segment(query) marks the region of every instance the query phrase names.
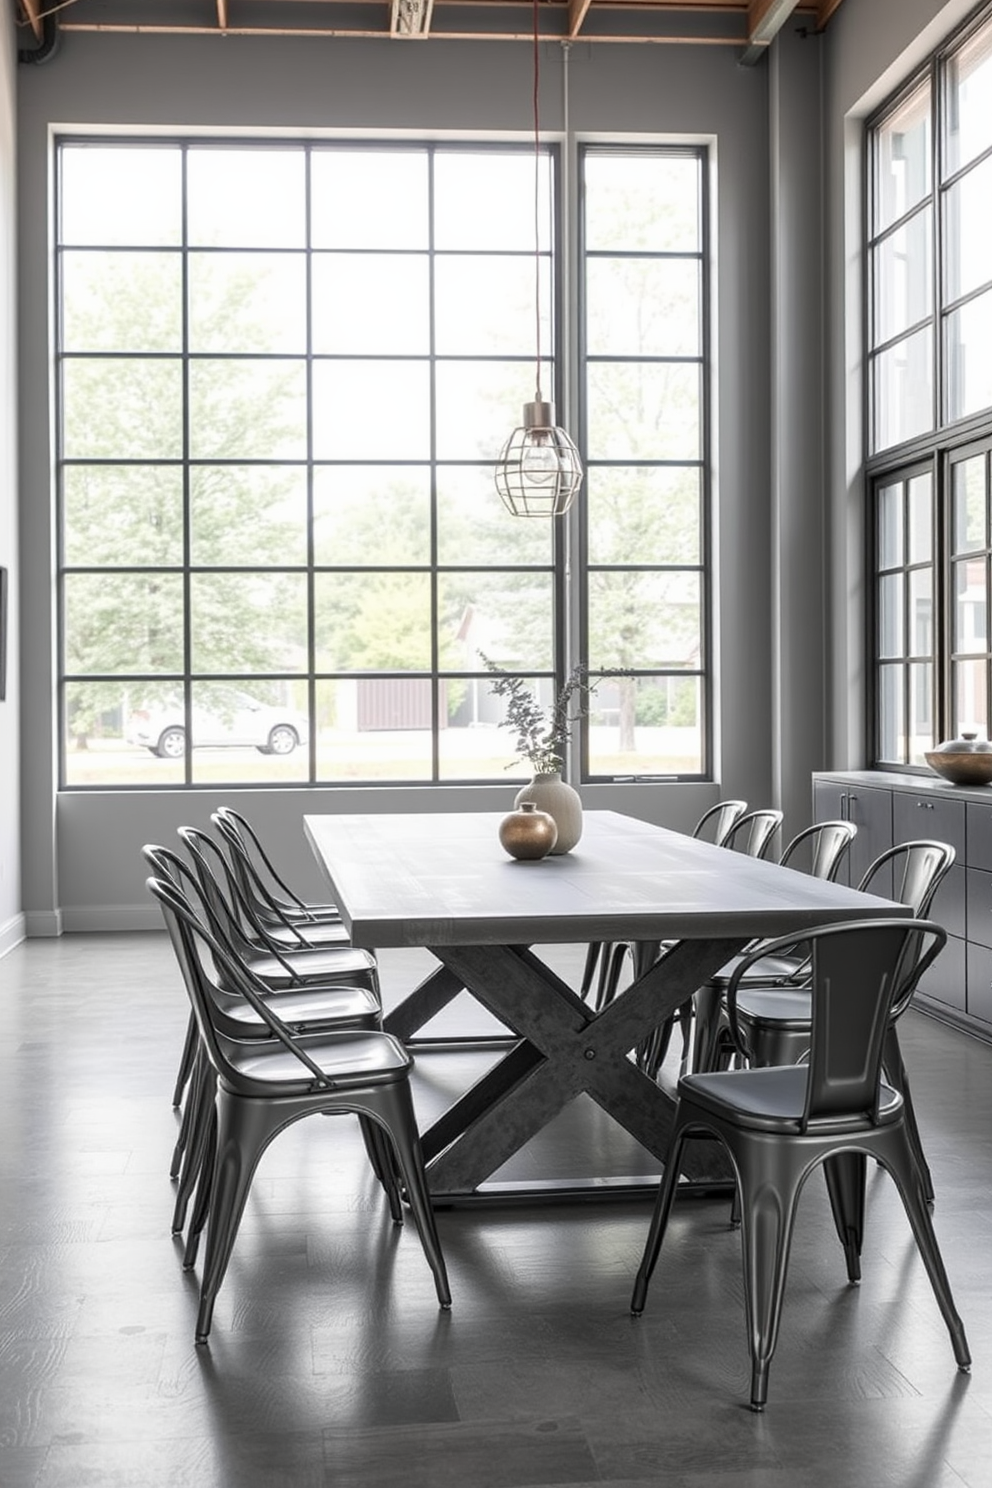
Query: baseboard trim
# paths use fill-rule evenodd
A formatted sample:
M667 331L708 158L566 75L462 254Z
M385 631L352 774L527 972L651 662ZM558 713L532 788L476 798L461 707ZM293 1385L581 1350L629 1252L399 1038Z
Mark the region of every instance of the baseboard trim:
M67 933L132 932L164 929L164 924L157 904L151 903L140 906L84 906L64 907L61 913L63 931Z
M24 916L27 938L56 938L62 934L63 930L62 914L59 909L48 911L25 911Z
M6 955L17 945L27 938L27 930L24 914L19 914L12 917L7 923L0 927L0 958Z

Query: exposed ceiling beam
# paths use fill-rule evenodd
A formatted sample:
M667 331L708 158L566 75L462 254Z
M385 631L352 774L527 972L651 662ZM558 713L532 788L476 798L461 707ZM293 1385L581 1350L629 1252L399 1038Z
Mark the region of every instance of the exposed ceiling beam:
M25 15L29 22L34 35L39 42L43 40L43 24L39 5L36 0L20 0Z
M390 34L394 37L413 38L426 38L429 34L434 0L391 0Z
M817 13L816 24L817 30L822 30L826 25L828 21L833 14L840 6L842 0L820 0Z
M771 42L796 8L799 0L751 0L748 9L748 39L741 61L742 65L753 65L764 53Z
M592 0L569 0L568 7L568 36L571 40L576 38L584 22Z
M225 32L228 28L228 21L227 0L216 0L217 16L217 23L220 30Z

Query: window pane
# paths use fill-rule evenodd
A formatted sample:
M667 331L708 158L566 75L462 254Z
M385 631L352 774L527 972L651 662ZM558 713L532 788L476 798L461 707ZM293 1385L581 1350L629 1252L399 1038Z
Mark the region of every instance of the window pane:
M614 259L598 258L589 261L587 272L587 349L590 355L649 356L699 356L701 324L700 297L700 267L697 260L645 259L631 258Z
M430 679L399 679L357 678L318 682L316 690L318 727L317 742L317 779L325 782L366 780L427 781L432 777L432 700Z
M946 75L947 97L946 114L947 170L952 173L992 145L992 26L987 24L949 59Z
M876 344L889 340L932 314L933 270L931 213L926 210L917 214L881 242L873 253L873 292L875 312L874 339Z
M438 250L535 250L535 160L533 150L506 153L483 151L438 152L434 162L434 244ZM546 251L551 245L551 176L549 156L543 151L537 162L537 213L538 245Z
M427 564L430 560L430 470L425 466L365 466L318 467L314 472L314 558L319 565L378 566L384 564Z
M908 763L925 765L925 752L933 748L935 741L933 735L933 669L931 664L915 663L908 668L910 718L911 722L908 755Z
M222 246L228 248L267 247L303 247L306 241L305 156L301 149L199 148L189 150L187 169L187 230L190 243L195 246Z
M879 651L882 656L904 656L903 623L903 574L897 573L881 577L879 581Z
M454 669L477 663L468 654L460 637L468 623L471 627L468 637L471 644L491 654L490 636L497 637L504 652L515 658L524 658L537 669L551 671L554 661L551 629L547 624L553 601L553 581L551 573L486 571L442 574L438 582L440 631L438 643L442 667Z
M313 446L316 459L353 461L363 459L407 461L430 458L430 374L427 362L362 361L313 363Z
M191 556L193 564L256 567L265 557L282 565L305 564L307 559L306 505L306 472L301 468L278 466L200 465L190 469L190 506Z
M931 141L930 88L928 82L916 90L875 133L875 231L879 232L902 216L929 194L931 187Z
M69 458L149 460L179 458L182 454L182 364L178 359L117 357L109 359L69 359L63 362L63 454Z
M884 666L879 669L879 758L883 761L899 763L906 762L903 685L904 673L902 666Z
M903 483L881 488L878 492L878 542L879 548L878 567L890 568L902 565L904 561L903 544Z
M595 151L585 157L586 246L590 251L617 250L624 252L692 252L700 249L700 165L696 158L667 156L646 151L625 155Z
M80 566L128 567L182 564L183 558L183 476L179 466L67 466L63 473L64 553L66 564Z
M436 329L435 348L440 356L480 353L536 356L536 267L534 257L479 255L470 256L440 255L435 259ZM550 260L540 260L541 349L545 353L552 352L552 284Z
M316 353L374 355L426 354L430 348L429 264L425 255L400 254L380 255L335 254L331 256L315 255L312 261L313 289L313 348Z
M954 651L972 653L986 650L988 641L986 578L986 559L982 557L957 563L953 568L955 601L954 616Z
M989 259L988 247L992 221L990 206L992 199L992 155L952 186L944 196L944 258L946 283L945 298L953 301L992 280L992 264Z
M336 149L327 151L317 148L311 155L312 200L311 205L311 233L314 248L395 249L425 249L429 240L428 211L428 154L421 150Z
M986 546L986 504L985 481L986 458L984 455L955 463L952 468L953 532L953 550L958 553Z
M588 728L590 773L594 775L663 775L696 774L702 771L703 741L701 686L699 677L658 676L633 679L606 679L598 686Z
M913 563L929 561L932 556L933 528L933 483L931 475L927 473L913 478L908 483L908 533L909 541L908 562Z
M227 360L199 359L189 363L190 452L194 459L301 459L306 457L306 369L303 361L236 359Z
M885 449L934 427L933 399L932 329L928 326L875 357L873 368L873 384L875 431L875 449Z
M243 673L305 670L307 663L307 603L305 575L256 572L193 574L190 580L192 670L201 673ZM258 616L265 616L264 625L259 625Z
M303 255L287 254L194 253L189 256L189 344L191 352L272 354L287 353L304 354L307 348L306 313L306 262Z
M246 783L306 779L310 771L306 745L310 734L305 708L298 707L290 683L252 678L238 687L216 681L192 683L192 779L195 784L230 781Z
M634 363L591 363L588 368L589 457L605 460L698 460L701 452L700 406L701 379L698 365Z
M116 572L69 574L64 577L64 670L70 674L131 673L179 673L183 666L183 583L181 575L146 572Z
M437 474L438 518L438 560L441 564L479 567L498 564L551 565L553 554L554 528L550 522L514 520L509 517L496 490L492 464L466 467L439 467Z
M61 258L63 301L63 346L66 351L151 352L182 350L182 260L178 254L92 251L77 253L64 252Z
M427 573L370 572L317 574L315 580L316 666L321 671L429 671L431 666L431 580Z
M698 564L701 560L702 508L700 473L697 467L593 467L587 472L586 485L590 562L597 564L652 565Z
M521 421L523 405L534 397L535 369L533 359L526 362L442 362L436 366L437 434L436 452L440 459L495 462L502 447ZM542 383L547 398L552 379L542 373Z
M698 573L616 572L592 572L589 577L589 654L592 667L683 668L699 669L701 638L700 583Z
M953 668L955 736L959 736L965 732L975 732L981 737L987 737L989 728L987 683L987 662L983 659L956 662Z
M66 784L71 786L146 785L154 788L164 784L181 785L184 775L183 759L173 760L158 757L151 749L135 739L131 720L140 712L146 692L163 685L122 680L113 682L68 682L64 690L64 773Z
M170 246L180 244L182 217L182 155L178 148L158 145L126 146L63 145L61 154L60 195L62 241L68 244L96 244L102 246Z
M947 418L953 420L992 406L992 291L970 301L948 316L946 324L946 346L948 399Z
M909 634L908 640L909 654L919 656L931 656L933 649L933 610L932 577L930 568L911 571L908 575Z

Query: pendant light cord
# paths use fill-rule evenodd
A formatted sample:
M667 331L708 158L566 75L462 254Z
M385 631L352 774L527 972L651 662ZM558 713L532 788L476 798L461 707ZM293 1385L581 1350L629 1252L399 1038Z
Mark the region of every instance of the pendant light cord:
M538 0L533 0L532 6L533 18L533 118L534 140L534 220L535 266L536 395L537 403L543 402L541 384L541 283L540 234L540 122L539 105L540 73Z

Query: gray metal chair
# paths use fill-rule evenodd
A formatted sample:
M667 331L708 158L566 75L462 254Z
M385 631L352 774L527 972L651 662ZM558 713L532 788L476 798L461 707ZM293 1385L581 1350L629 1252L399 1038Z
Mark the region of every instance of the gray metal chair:
M380 1031L356 1030L328 1032L309 1038L296 1037L275 1011L275 1000L261 996L253 978L246 978L170 883L152 877L146 886L159 901L182 972L204 1052L215 1078L215 1120L211 1126L209 1223L195 1334L197 1344L207 1341L215 1300L225 1274L256 1166L269 1144L285 1127L310 1114L352 1113L378 1126L385 1134L434 1279L441 1308L450 1306L450 1291L427 1186L410 1089L411 1058L395 1037ZM260 1022L269 1028L270 1041L263 1045L227 1039L218 1029L213 998L207 992L207 964L225 964L225 986L235 985ZM394 1219L402 1222L402 1210L391 1202Z
M738 986L738 1019L751 1053L751 1061L756 1067L796 1063L809 1049L811 1024L811 992L805 985L804 963L777 975L775 963L757 962L755 979ZM908 906L917 918L927 918L939 887L955 862L955 850L946 843L922 839L888 848L870 865L859 886L863 892L874 892ZM884 1077L902 1094L906 1107L906 1120L919 1157L928 1201L933 1202L934 1190L930 1173L923 1154L907 1074L894 1021L886 1032L883 1056Z
M762 1411L767 1399L769 1367L777 1341L792 1230L800 1192L815 1166L833 1164L832 1203L851 1281L858 1277L845 1231L847 1194L862 1189L866 1157L873 1156L894 1179L946 1325L959 1369L968 1370L971 1361L963 1325L955 1309L924 1193L916 1152L907 1130L903 1097L881 1079L882 1049L890 1023L906 1006L913 987L947 940L942 928L924 920L886 919L822 927L809 933L812 1003L812 1036L808 1064L762 1069L747 1068L686 1075L680 1079L671 1145L631 1303L633 1315L642 1313L677 1188L684 1142L694 1137L719 1140L730 1155L741 1199L745 1305L751 1360L751 1408ZM747 1051L737 1021L737 991L750 966L767 951L776 952L790 943L785 937L742 958L728 985L728 1013L733 1034Z
M274 868L257 834L245 817L229 807L221 807L211 814L211 822L227 849L228 860L243 894L252 905L257 918L280 943L321 945L348 942L338 906L328 903L307 903L296 894Z

